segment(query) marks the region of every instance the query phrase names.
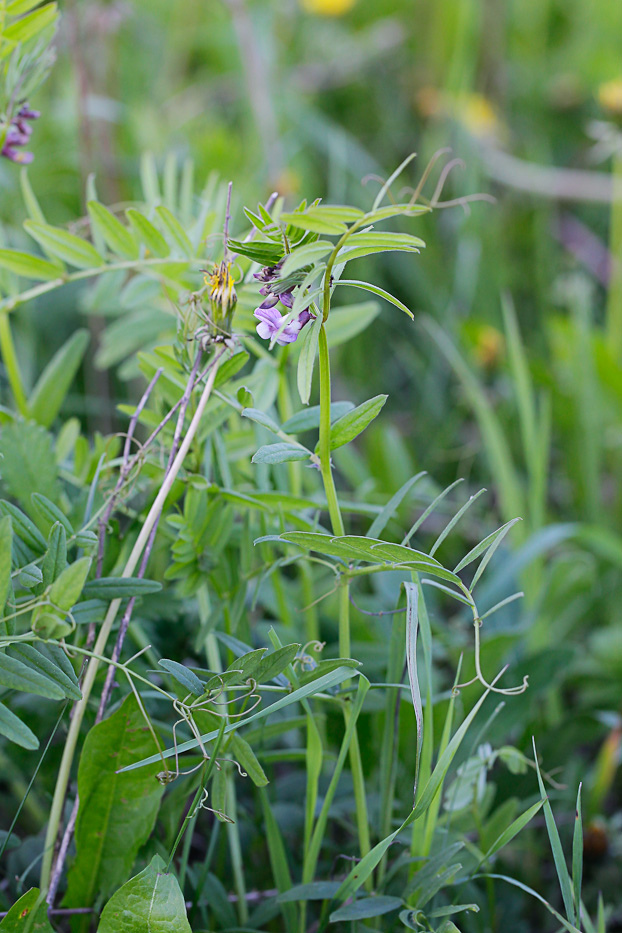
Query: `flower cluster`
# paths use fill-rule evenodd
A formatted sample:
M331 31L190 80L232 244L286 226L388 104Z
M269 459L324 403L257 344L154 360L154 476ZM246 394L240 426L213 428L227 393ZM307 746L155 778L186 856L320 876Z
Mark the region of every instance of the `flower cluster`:
M21 164L29 164L35 158L31 152L19 151L19 147L27 145L30 139L32 128L29 122L39 118L41 112L30 109L27 105L23 105L13 119L7 130L0 154L13 162Z
M255 311L254 315L260 322L256 328L257 334L264 339L276 339L276 344L283 345L295 342L302 328L313 318L307 307L301 311L296 319L287 324L279 333L284 317L275 306L280 302L286 308L291 310L294 303L294 297L293 292L295 285L289 285L279 281L283 258L276 265L265 267L258 273L254 273L254 277L263 284L259 292L264 296L264 300Z

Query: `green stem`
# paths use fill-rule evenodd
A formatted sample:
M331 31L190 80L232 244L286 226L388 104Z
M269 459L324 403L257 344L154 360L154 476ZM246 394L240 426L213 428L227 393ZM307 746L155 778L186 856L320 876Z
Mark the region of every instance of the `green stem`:
M45 841L40 884L42 891L47 892L50 882L55 844L62 818L66 794L81 727L100 663L97 659L93 658L88 665L82 686L82 699L74 706L74 712L68 732L57 777ZM218 371L219 357L216 358L190 426L170 469L154 501L121 576L131 577L135 569L191 445L209 398ZM111 602L94 647L94 654L103 655L114 622L122 600L117 598Z
M319 440L319 450L322 476L333 533L337 536L345 535L344 527L331 468L330 447L330 413L331 397L330 366L327 337L324 324L321 325L319 336L320 415Z
M0 350L8 379L19 413L25 417L28 417L28 402L24 391L11 331L8 316L0 314Z
M333 533L336 537L344 535L345 531L331 468L330 451L330 409L331 401L330 368L328 345L324 323L322 323L319 336L320 415L319 447L321 470ZM354 787L357 826L361 858L370 851L369 820L366 800L364 776L357 733L355 728L349 751L350 763ZM345 580L339 590L339 657L348 658L351 652L349 583ZM347 701L344 706L344 716L347 728L350 714L350 706ZM330 286L325 293L325 301L330 301ZM366 888L371 889L372 881L371 876L367 879ZM330 272L327 267L326 277L329 284ZM328 307L325 303L324 315L327 316Z

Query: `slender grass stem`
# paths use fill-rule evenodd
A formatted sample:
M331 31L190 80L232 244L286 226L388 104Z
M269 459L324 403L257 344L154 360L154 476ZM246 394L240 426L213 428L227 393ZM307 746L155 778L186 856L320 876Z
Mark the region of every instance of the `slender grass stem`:
M99 668L99 661L94 657L88 665L82 687L82 700L76 704L64 748L56 783L45 841L41 873L41 890L47 893L50 882L55 844L62 818L64 803L82 723ZM154 501L121 576L126 577L132 576L152 531L195 436L210 396L218 370L218 363L224 351L220 351L208 378L195 413L169 472ZM94 647L94 654L103 655L114 622L121 603L119 598L111 602Z

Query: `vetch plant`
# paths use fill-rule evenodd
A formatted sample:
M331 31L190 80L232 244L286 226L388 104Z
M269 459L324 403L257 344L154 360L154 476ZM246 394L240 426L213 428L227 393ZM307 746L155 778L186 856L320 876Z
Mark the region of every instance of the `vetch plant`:
M438 204L441 187L428 203L422 194L428 170L408 202L393 203L391 187L411 157L384 183L369 210L314 201L287 212L278 196L246 213L252 227L230 237L232 186L207 187L182 224L181 186L168 180L169 206L163 204L154 162L145 158L143 199L121 211L104 207L89 183L87 238L47 223L24 174L28 233L47 256L3 247L3 351L16 409L5 413L0 445L4 492L0 530L0 685L19 701L0 707L0 732L22 749L37 749L36 724L53 738L63 734L44 834L36 840L40 887L21 894L3 922L7 928L26 915L43 929L71 929L126 930L255 929L322 930L332 923L367 920L447 933L481 906L456 899L462 884L478 899L478 874L546 803L544 783L520 815L497 814L493 831L481 824L458 839L441 801L451 799L450 770L462 781L477 748L486 747L486 768L512 753L486 745L494 693L510 699L526 690L526 681L505 687L505 669L488 671L482 662L481 625L516 594L480 612L473 591L516 520L483 537L451 569L436 556L481 495L477 492L441 521L428 545L421 526L448 503L456 484L434 494L407 529L399 522L422 475L414 476L380 506L348 497L338 481L339 455L381 412L388 396L380 394L358 404L332 400L330 349L352 339L378 312L378 305L337 305L343 290L360 289L414 317L403 301L366 280L344 278L349 262L389 251L416 257L425 244L414 233L383 229L386 222L409 224ZM72 337L28 394L13 348L10 312L71 282L88 282L87 302L144 300L175 309L169 342L146 342L136 359L147 386L136 406L120 406L129 423L119 437L88 439L74 420L52 431L86 346ZM440 691L425 589L468 609L474 629L474 651L447 691ZM353 588L365 595L382 574L393 602L386 639L353 607ZM565 928L579 929L581 884L577 869L571 895L564 875ZM490 714L465 765L458 757L482 707ZM379 752L366 748L370 715L383 724ZM46 710L32 696L64 704L51 731ZM294 784L291 827L278 806ZM371 639L374 657L356 660L362 634ZM167 639L176 658L161 657ZM258 857L259 889L250 870ZM319 404L310 406L316 376Z

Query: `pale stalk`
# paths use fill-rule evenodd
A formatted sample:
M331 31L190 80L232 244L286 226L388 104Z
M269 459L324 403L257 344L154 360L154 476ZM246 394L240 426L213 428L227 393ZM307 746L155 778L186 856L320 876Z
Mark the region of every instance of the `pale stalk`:
M45 841L40 884L42 891L48 891L54 854L54 848L61 820L66 793L81 726L100 663L97 658L93 658L88 665L82 687L82 699L76 704L64 748L56 784ZM121 576L126 577L132 576L142 553L195 436L210 396L217 373L221 351L209 375L195 413L175 459L153 503ZM103 655L110 632L122 600L117 598L111 602L94 647L94 654Z

